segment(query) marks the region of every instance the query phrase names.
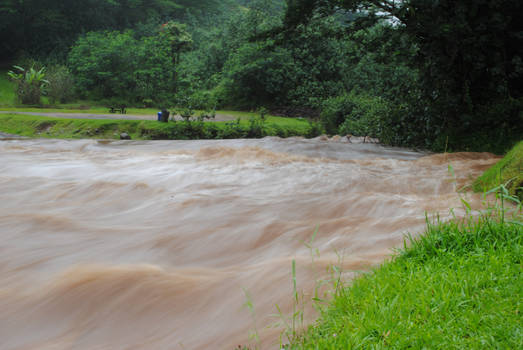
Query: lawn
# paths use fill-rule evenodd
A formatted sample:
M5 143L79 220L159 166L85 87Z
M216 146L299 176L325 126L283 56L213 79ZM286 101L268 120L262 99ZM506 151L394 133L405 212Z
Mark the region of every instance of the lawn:
M0 69L0 108L3 109L3 107L11 107L14 105L15 99L14 87L12 83L8 80L7 75L7 69Z

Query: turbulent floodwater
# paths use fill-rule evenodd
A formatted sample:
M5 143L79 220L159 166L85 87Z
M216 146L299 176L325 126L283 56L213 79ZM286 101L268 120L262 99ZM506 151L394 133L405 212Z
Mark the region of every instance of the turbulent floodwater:
M384 259L401 241L405 231L418 232L424 228L425 211L447 213L448 207L461 207L448 171L448 161L452 163L460 187L498 159L488 154L426 155L406 150L385 148L375 145L311 140L266 138L262 140L169 142L117 142L38 140L1 140L0 148L0 349L230 349L249 342L248 334L257 327L263 348L275 348L281 328L266 328L279 320L273 316L278 303L285 313L291 311L292 295L291 261L296 260L298 288L307 296L317 279L325 278L326 267L333 264L343 265L346 277ZM320 254L311 265L311 252L303 243L311 239L316 226L318 231L313 244ZM254 304L255 317L245 306L245 289Z

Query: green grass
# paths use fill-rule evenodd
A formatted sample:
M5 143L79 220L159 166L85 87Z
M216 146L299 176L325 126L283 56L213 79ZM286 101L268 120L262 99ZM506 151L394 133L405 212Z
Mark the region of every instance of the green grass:
M0 107L9 106L13 106L15 102L15 96L13 83L10 82L7 77L7 70L3 69L0 69Z
M517 194L523 201L523 190L519 189L523 186L523 141L519 141L505 156L502 160L489 169L474 182L473 189L477 192L481 192L496 187L501 184L506 184L507 187L512 195Z
M308 137L318 136L316 130L306 121L288 118L269 118L265 123L252 125L249 119L238 122L223 122L193 123L177 122L161 123L154 121L126 120L72 119L26 115L0 114L0 131L7 133L30 137L65 138L77 139L82 138L118 139L121 132L126 132L134 139L209 139L232 138L256 138L266 136L278 136L282 137L297 136L304 136Z
M322 313L320 319L301 336L294 340L291 349L500 349L523 349L523 333L521 307L523 286L522 271L522 253L523 227L521 223L495 220L491 217L484 216L477 219L471 218L465 222L440 223L429 225L427 231L420 238L412 240L388 262L353 281L352 285L341 289Z

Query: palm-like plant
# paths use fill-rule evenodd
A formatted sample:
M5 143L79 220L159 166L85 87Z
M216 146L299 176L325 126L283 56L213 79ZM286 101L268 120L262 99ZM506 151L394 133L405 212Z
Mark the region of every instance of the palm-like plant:
M19 66L13 66L16 71L9 71L8 74L9 78L16 83L16 94L22 104L39 104L41 95L45 94L47 86L49 85L49 81L45 79L46 74L45 71L45 66L39 70L35 70L32 66L29 70Z

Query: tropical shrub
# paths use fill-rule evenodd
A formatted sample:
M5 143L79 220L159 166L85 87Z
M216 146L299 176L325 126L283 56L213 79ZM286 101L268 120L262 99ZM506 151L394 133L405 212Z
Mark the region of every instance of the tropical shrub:
M74 79L71 73L67 67L62 65L57 65L49 67L47 74L47 79L49 82L49 86L47 90L47 95L52 103L65 103L69 102L73 100L75 96L75 90Z
M9 78L15 83L16 89L16 96L22 104L35 105L40 103L41 96L45 93L46 89L50 82L44 78L46 78L45 68L41 68L37 71L35 68L25 69L19 66L14 66L15 71L9 71L8 74Z

